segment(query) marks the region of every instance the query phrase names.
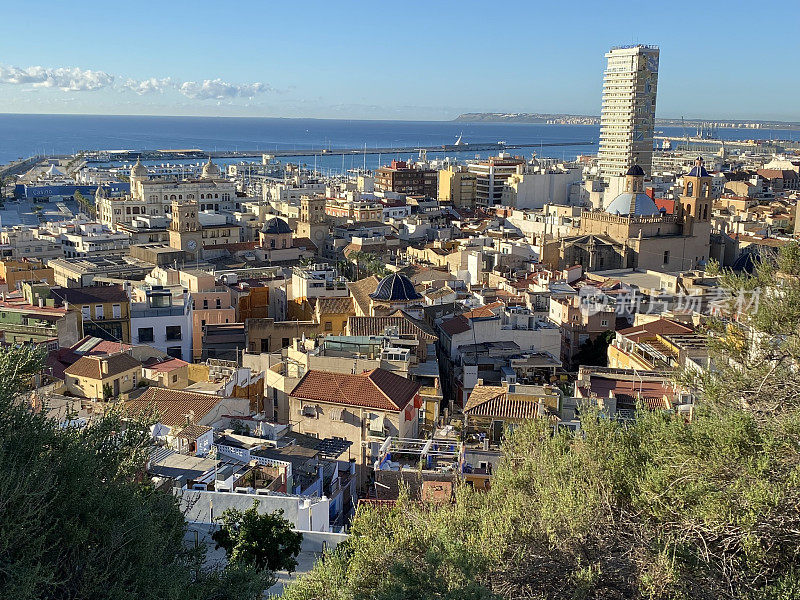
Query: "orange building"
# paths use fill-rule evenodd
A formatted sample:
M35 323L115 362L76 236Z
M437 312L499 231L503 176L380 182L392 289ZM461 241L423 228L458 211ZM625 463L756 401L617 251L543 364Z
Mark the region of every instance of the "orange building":
M51 285L55 285L53 269L45 266L43 262L37 259L24 259L19 260L6 260L0 261L0 276L5 282L7 287L7 291L15 291L19 282L26 281L45 282Z

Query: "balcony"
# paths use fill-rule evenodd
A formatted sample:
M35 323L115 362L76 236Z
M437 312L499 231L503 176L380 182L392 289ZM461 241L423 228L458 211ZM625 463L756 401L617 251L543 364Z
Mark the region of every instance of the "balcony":
M4 331L12 333L16 333L33 335L45 337L57 337L57 326L48 327L27 325L18 324L4 323L0 325L0 331Z

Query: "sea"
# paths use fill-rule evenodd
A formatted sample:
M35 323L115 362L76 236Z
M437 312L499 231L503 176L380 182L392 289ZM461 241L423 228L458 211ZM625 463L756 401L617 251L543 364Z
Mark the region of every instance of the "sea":
M541 157L572 159L581 154L596 153L600 126L585 125L426 121L301 119L228 117L127 116L81 115L0 114L0 164L38 154L48 155L71 154L83 150L141 150L197 148L208 151L227 150L257 150L268 153L272 150L320 150L319 156L281 157L282 162L297 162L332 172L361 168L372 169L393 159L404 160L417 157L417 153L399 152L377 154L370 149L392 147L400 148L451 145L460 137L467 143L542 144L538 147L509 150L514 154L528 156L534 152ZM727 128L717 130L721 139L769 139L800 140L800 131L773 129L740 129ZM468 144L463 151L429 152L428 159L450 157L462 160L478 157L483 158L490 153L470 151ZM660 134L675 136L694 135L694 129L676 127L657 128ZM336 155L335 150L343 148L365 148L359 155ZM572 144L568 146L546 146L555 142Z

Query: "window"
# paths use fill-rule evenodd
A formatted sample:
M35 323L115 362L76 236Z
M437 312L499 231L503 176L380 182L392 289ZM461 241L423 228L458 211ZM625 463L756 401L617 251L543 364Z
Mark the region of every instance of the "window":
M90 306L86 305L88 306L83 306L81 307L82 319L85 320L90 320Z
M383 436L384 434L384 419L383 415L373 413L370 418L369 429L370 435Z
M138 328L138 339L140 343L145 342L154 342L154 331L152 327L145 328Z
M332 408L330 411L330 420L333 421L343 421L343 410L338 408Z
M663 258L663 262L664 264L668 264L670 259L670 251L666 250L668 251L664 251Z
M220 298L216 298L216 300L215 304L217 309L220 309L221 307L221 300Z
M601 320L601 326L604 327L608 326L608 320Z
M99 304L95 306L95 319L99 320L104 319L104 308L102 304Z
M317 418L317 409L316 405L306 404L302 406L301 412L302 416L310 418Z
M331 321L327 321L324 323L324 327L325 331L332 331L333 327L332 328L332 323Z
M208 300L207 298L203 300L203 309L208 309Z
M172 377L172 383L177 383L178 378L177 374L173 374Z
M113 305L112 306L112 314L115 319L121 318L121 305L119 304L115 304Z
M166 340L169 341L182 340L182 333L181 326L166 326Z
M182 348L179 346L175 346L171 347L167 347L166 351L168 355L174 358L182 359Z

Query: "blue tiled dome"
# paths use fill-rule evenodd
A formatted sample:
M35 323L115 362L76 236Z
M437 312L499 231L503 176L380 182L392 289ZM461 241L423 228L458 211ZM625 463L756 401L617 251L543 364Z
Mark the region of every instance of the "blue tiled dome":
M374 293L370 294L371 298L378 301L397 302L419 300L423 296L416 291L410 279L404 275L395 273L384 278L380 281Z
M262 228L261 232L265 234L283 234L292 233L291 229L286 221L277 217L273 217L272 219L267 220Z
M626 176L645 177L645 171L637 164L633 164L626 173Z
M604 210L610 214L625 216L651 216L659 214L659 209L655 203L647 194L641 193L624 192L616 197Z

